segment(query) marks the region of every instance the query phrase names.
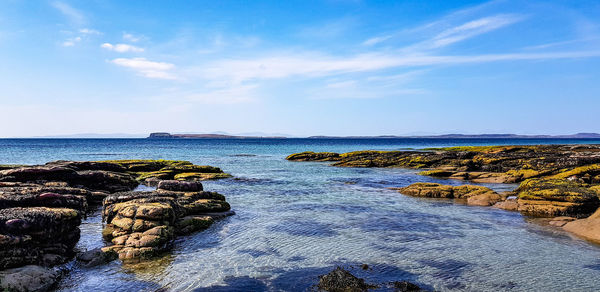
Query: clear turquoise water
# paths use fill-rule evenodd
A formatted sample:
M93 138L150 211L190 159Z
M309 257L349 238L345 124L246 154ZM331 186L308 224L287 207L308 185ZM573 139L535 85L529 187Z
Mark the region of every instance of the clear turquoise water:
M435 181L458 185L460 181L445 181L416 175L414 170L333 168L324 163L302 163L285 161L285 155L306 150L343 152L370 149L397 149L467 145L566 143L600 143L596 140L494 140L472 139L317 140L303 139L269 140L152 140L136 139L70 140L0 139L0 163L43 163L57 159L87 160L143 158L179 159L218 166L237 178L205 182L205 189L218 191L226 195L237 215L218 222L206 231L177 239L172 251L161 258L144 264L124 266L117 262L91 269L79 268L74 262L68 265L71 271L60 284L59 291L154 291L161 288L176 291L305 291L318 281L318 275L328 272L337 264L347 267L354 273L370 282L409 280L439 291L600 291L600 247L581 240L513 212L455 204L450 201L422 199L403 196L386 188L405 186L416 181ZM100 215L96 212L82 223L82 237L78 246L81 250L102 246ZM487 185L497 189L511 189L510 185ZM357 266L364 263L369 264L371 270L363 271Z

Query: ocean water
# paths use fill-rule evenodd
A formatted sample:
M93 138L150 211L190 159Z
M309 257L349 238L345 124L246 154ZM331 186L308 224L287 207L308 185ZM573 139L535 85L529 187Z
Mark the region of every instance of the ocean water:
M326 163L285 161L285 155L306 150L343 152L369 149L384 150L467 145L600 143L600 140L400 139L292 139L272 140L254 139L230 140L64 139L0 139L0 163L37 164L55 160L152 159L177 159L218 166L236 178L204 182L205 189L224 194L237 214L218 222L205 231L178 238L172 251L157 259L139 264L123 265L119 261L93 268L81 268L74 262L67 264L69 271L59 285L60 291L306 291L318 282L318 277L340 264L371 284L408 279L427 289L442 291L600 291L600 246L570 236L566 233L514 212L456 204L451 201L408 197L388 189L422 181L439 182L456 185L463 182L419 176L412 169L383 169L335 168ZM81 224L82 236L77 248L84 250L102 246L100 213L96 211ZM513 189L514 185L488 185L497 190ZM369 270L361 270L360 264L369 264Z

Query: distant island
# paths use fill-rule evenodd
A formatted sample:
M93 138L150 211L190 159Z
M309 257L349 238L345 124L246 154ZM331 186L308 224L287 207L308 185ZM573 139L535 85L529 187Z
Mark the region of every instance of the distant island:
M254 138L277 139L283 139L288 137L280 136L245 136L237 135L215 134L172 134L165 132L155 132L157 133L152 133L146 138L153 139L237 139Z
M562 135L529 135L507 134L475 134L471 135L467 134L451 134L435 135L413 136L398 136L392 135L370 136L310 136L305 138L318 139L383 139L406 138L427 138L450 139L600 139L600 134L596 133L576 133L578 134ZM151 134L146 138L151 139L247 139L252 138L275 139L285 139L290 137L280 136L249 136L237 135L215 134L172 134L165 132L156 132Z

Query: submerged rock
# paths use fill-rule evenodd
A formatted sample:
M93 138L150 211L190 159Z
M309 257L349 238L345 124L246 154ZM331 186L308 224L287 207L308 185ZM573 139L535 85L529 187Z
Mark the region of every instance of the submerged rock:
M319 281L316 287L319 291L340 292L360 292L367 291L370 289L378 289L382 286L394 289L394 291L410 292L422 291L418 285L405 281L397 281L375 285L366 283L364 279L358 278L348 271L338 266L334 270L327 274L319 276ZM368 266L363 265L361 268L364 270L368 270Z
M371 286L366 284L364 280L356 277L346 270L340 267L336 267L333 271L327 274L323 275L319 277L319 282L317 286L319 290L331 292L359 292L366 291L373 286Z
M92 267L100 265L106 264L117 258L117 254L110 252L105 252L100 248L96 248L98 249L94 249L78 254L76 257L78 261L82 266L87 267Z
M62 274L57 270L34 265L28 265L26 266L0 271L0 288L3 291L28 292L48 291L55 287L60 279Z

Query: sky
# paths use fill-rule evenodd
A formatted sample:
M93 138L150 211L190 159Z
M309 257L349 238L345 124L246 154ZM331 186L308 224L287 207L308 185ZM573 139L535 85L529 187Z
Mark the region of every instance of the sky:
M136 1L52 0L46 1L2 0L0 6L0 137L24 137L86 133L124 133L144 135L151 132L204 133L219 131L236 134L252 132L279 133L297 136L322 135L397 135L465 133L567 134L581 132L600 132L600 1L501 1L344 1Z

